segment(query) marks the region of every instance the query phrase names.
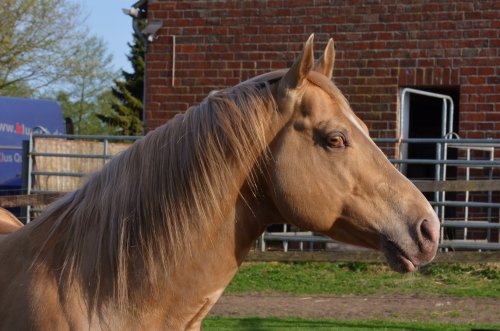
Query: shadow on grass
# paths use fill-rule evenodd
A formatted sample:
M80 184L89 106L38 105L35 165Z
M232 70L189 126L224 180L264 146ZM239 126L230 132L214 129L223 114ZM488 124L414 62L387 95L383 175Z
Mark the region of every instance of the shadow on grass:
M227 331L231 330L252 331L267 331L290 330L296 331L317 330L343 330L350 331L387 330L394 331L399 330L418 331L441 330L470 330L471 325L456 325L412 322L382 321L347 321L325 320L308 320L296 318L230 318L210 317L204 323L204 331Z

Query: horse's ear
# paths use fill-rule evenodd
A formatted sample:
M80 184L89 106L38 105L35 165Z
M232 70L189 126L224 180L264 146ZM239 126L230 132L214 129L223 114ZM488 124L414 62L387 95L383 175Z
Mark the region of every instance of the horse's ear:
M280 83L281 86L288 88L295 88L301 85L304 80L309 72L312 68L314 63L314 55L313 46L314 34L311 34L304 46L303 50L301 54L295 61L283 78Z
M321 73L331 80L333 74L334 62L335 58L334 45L333 39L329 39L328 43L325 49L323 54L314 65L313 68L314 71Z

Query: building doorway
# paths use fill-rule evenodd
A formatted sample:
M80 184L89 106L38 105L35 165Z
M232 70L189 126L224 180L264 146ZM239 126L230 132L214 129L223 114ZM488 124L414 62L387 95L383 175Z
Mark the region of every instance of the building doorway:
M438 88L432 87L428 88L405 88L401 90L401 106L400 115L401 121L400 125L402 138L444 138L449 132L458 132L459 125L458 121L459 117L459 87L442 87ZM410 144L402 144L400 154L403 159L441 159L442 152L437 144L433 143L414 143ZM434 180L439 179L438 172L439 168L432 164L409 164L402 167L402 171L409 179L425 179ZM453 155L448 155L448 159L455 159L457 154Z

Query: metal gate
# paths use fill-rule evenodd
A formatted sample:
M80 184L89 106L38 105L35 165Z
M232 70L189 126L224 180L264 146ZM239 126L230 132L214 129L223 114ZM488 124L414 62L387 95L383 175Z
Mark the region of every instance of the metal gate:
M76 190L86 175L99 169L112 157L126 148L133 142L141 137L74 135L62 135L32 134L25 148L25 168L23 172L23 186L28 195L30 194L70 192ZM45 206L28 206L26 212L26 222L30 222Z

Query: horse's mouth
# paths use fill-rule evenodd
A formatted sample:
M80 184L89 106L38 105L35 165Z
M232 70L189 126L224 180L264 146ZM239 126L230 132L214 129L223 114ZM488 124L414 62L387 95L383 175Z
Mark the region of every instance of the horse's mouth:
M388 240L384 240L382 247L383 252L388 263L391 268L397 272L402 273L414 272L419 268L419 263L413 259L411 259L405 251L398 245L392 241Z

